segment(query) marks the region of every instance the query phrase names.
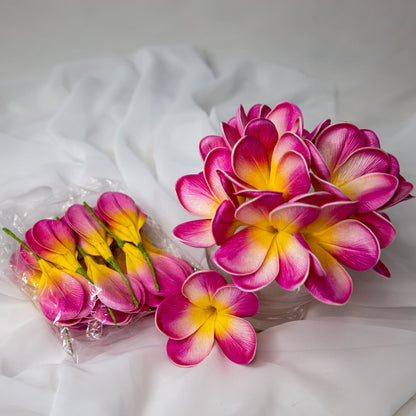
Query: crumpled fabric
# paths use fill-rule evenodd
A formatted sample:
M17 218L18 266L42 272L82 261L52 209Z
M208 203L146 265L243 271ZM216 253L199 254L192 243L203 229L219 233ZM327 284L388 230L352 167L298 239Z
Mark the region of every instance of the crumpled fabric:
M155 328L152 317L143 318L129 336L105 346L88 346L90 356L76 365L66 354L47 322L7 276L8 263L5 253L1 253L0 301L0 415L45 415L62 416L76 414L111 416L116 414L149 416L170 414L197 415L364 415L391 416L416 393L416 238L415 203L414 199L390 209L389 213L398 231L396 241L383 251L382 258L392 272L392 279L384 279L371 272L353 274L354 292L350 302L342 308L311 302L305 320L282 324L259 333L256 360L248 366L239 366L228 361L217 346L199 366L186 369L174 366L165 354L166 338ZM40 219L38 207L48 210L47 201L61 198L70 189L87 188L94 182L117 182L169 234L174 226L192 218L177 201L173 185L180 176L201 171L202 165L198 151L199 140L206 135L219 133L219 122L231 118L241 103L247 108L256 103L265 103L271 106L286 100L294 102L303 110L306 128L310 129L327 117L337 122L336 88L307 76L298 70L264 62L209 59L198 49L184 45L143 48L127 58L96 59L56 66L48 78L40 81L0 82L0 226L7 226L14 213L25 215L26 221ZM382 146L397 156L408 181L416 182L414 133L416 125L416 113L401 122L395 134L387 138L381 137ZM183 246L184 253L204 265L204 251ZM2 234L0 244L6 244L6 237ZM376 126L359 126L376 130Z

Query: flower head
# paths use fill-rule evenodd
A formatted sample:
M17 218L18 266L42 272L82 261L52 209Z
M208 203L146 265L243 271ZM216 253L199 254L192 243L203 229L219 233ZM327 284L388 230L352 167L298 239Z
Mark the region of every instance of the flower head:
M253 359L256 348L256 337L254 329L247 321L241 318L254 315L258 308L258 299L253 293L243 292L234 286L228 284L221 275L213 271L200 271L189 276L183 285L181 293L166 298L159 306L156 313L156 325L162 333L168 336L167 351L169 358L176 364L182 366L189 366L196 365L208 356L216 340L223 352L230 360L239 364L247 364Z

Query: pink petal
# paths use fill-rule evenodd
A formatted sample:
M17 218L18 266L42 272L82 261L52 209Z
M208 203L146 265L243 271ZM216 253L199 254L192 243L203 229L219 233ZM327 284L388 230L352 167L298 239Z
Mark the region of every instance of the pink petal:
M223 137L219 136L211 135L205 137L200 141L199 146L199 150L202 158L204 161L207 155L212 149L220 147L228 147Z
M335 201L337 202L332 202L322 205L320 214L317 220L308 228L309 232L313 230L314 232L319 233L324 230L333 225L349 217L355 212L358 206L358 201Z
M305 135L304 133L303 137L309 141L313 142L320 133L327 127L331 124L331 120L330 119L326 119L317 125L313 131L306 136Z
M302 155L293 151L288 151L280 158L278 165L272 162L270 174L270 182L271 184L269 189L272 189L283 193L284 199L288 200L300 194L308 192L311 185L311 181L308 167L305 160Z
M362 148L355 151L340 165L332 172L331 182L340 187L345 184L355 179L367 174L380 172L381 173L388 173L390 166L390 156L381 149L373 148Z
M379 261L373 268L374 271L383 277L388 278L392 277L391 276L391 274L389 270L384 263L380 260Z
M177 294L165 298L160 304L156 311L156 315L155 320L157 328L163 333L169 337L175 339L184 339L190 336L202 326L212 315L215 311L208 309L204 309L194 305L186 298L181 294Z
M211 192L205 180L203 173L192 175L187 175L180 178L178 180L175 187L178 198L183 207L189 212L197 216L211 218L217 207L219 202Z
M264 104L254 104L249 110L247 114L248 121L257 118L263 118L267 116L267 114L271 111L270 107Z
M244 133L244 131L246 126L248 122L248 118L246 114L242 105L240 105L237 111L236 116L237 128L240 135L241 137Z
M382 215L377 212L369 212L367 213L363 213L355 214L354 217L361 222L367 226L373 233L376 237L379 242L381 250L392 243L396 235L396 231L392 223Z
M304 283L308 274L310 263L310 258L309 253L295 237L284 232L279 232L276 238L276 243L278 247L278 253L280 267L278 276L277 276L276 280L279 285L285 289L290 290L294 290Z
M229 124L225 123L222 123L221 125L223 136L227 143L229 148L232 149L240 138L242 136L237 129Z
M312 266L308 277L304 284L307 289L315 298L324 303L331 304L345 304L350 298L352 291L352 281L351 277L347 272L330 254L325 251L314 248L313 251L317 256L322 266L326 273L323 277L320 272L318 274Z
M225 313L241 317L247 317L255 315L257 313L259 305L259 301L256 295L250 292L244 292L232 285L229 285L218 288L214 295L212 304L216 308L218 313Z
M196 220L187 222L180 224L174 228L173 233L174 236L184 243L193 247L209 247L215 244L215 240L211 230L211 225L212 221L209 219L205 219L201 220Z
M228 198L228 196L224 189L221 177L219 176L218 171L221 171L229 173L232 172L231 159L231 153L229 149L223 148L215 148L208 154L205 160L204 165L204 174L207 185L211 192L211 194L215 196L218 201L221 201Z
M236 230L240 225L234 218L235 209L233 204L228 200L224 200L218 207L212 221L211 227L214 238L217 245L222 245L227 239L233 235Z
M202 308L207 308L211 306L213 297L217 290L227 284L227 283L223 276L214 271L198 271L189 276L183 285L182 290L183 295L193 304Z
M278 140L278 134L275 125L270 121L266 119L262 118L258 118L250 121L247 125L245 131L245 135L252 137L259 141L263 147L266 151L271 153Z
M134 314L122 312L116 310L112 310L112 313L117 323L115 323L111 315L108 307L98 300L96 303L94 308L91 314L93 318L105 325L111 325L124 326L131 322L133 315Z
M285 132L291 131L301 136L303 127L303 117L300 109L295 105L289 102L282 102L275 107L267 116L267 118L274 123L278 132L279 137Z
M187 338L178 340L173 339L169 339L167 345L167 355L174 363L180 366L193 366L201 362L209 355L214 343L214 333L215 317L206 321L201 328Z
M322 179L313 173L310 174L312 184L315 190L315 191L320 192L324 191L325 192L331 193L336 199L343 200L348 200L350 199L341 189L329 182L323 179Z
M374 235L369 229L359 222L353 219L346 219L336 224L322 232L316 237L319 241L319 245L325 249L329 253L338 261L350 268L361 271L370 269L376 265L379 259L380 254L380 250L378 242Z
M317 219L320 213L320 208L315 206L301 203L286 203L286 204L279 206L270 213L270 220L274 228L279 231L294 234Z
M355 200L361 202L358 208L358 212L367 212L377 210L390 200L397 188L398 184L398 179L392 175L381 173L370 173L354 180L342 186L341 189L351 200Z
M390 207L400 202L414 197L410 195L410 193L413 189L413 185L409 182L405 181L399 181L398 187L397 187L396 191L393 196L383 207L384 208Z
M318 206L322 206L329 203L336 201L336 197L332 194L328 192L324 191L320 191L318 192L313 192L296 196L290 200L290 203L299 202L306 204Z
M327 164L318 150L313 143L309 141L305 141L310 153L311 157L311 165L312 169L318 177L322 178L328 181L331 177L331 173L329 169Z
M248 136L246 136L238 142L234 148L232 156L232 163L234 172L239 178L253 187L259 189L269 189L270 174L270 170L267 152L257 140Z
M51 251L61 254L66 254L69 252L75 252L76 244L75 236L71 229L66 224L56 220L45 219L37 222L32 228L32 235L38 244Z
M256 338L256 334L250 323L243 319L234 316L221 314L217 319L215 327L215 338L225 355L233 362L240 364L247 364L251 362L255 355L257 343Z
M273 162L277 163L285 153L291 150L301 154L304 158L309 167L311 163L311 156L308 147L302 139L295 134L290 132L285 132L279 139L273 151Z
M365 143L365 146L370 147L380 148L380 143L378 138L376 134L371 130L366 129L362 129L361 132L363 135Z
M338 123L328 126L317 138L315 144L318 150L327 164L331 172L333 171L348 158L351 153L357 149L365 146L365 142L362 134L356 126L348 123Z
M265 258L275 234L255 227L249 227L240 231L229 239L215 252L214 259L219 266L229 273L239 275L252 273L259 269Z
M283 203L283 199L280 193L259 191L256 195L251 195L254 199L247 201L238 208L235 213L235 218L245 224L253 225L260 228L269 229L270 226L269 213L274 209Z

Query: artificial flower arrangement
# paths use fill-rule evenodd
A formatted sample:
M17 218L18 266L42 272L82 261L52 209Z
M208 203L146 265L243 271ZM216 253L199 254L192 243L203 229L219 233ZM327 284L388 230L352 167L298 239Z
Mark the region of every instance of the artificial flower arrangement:
M390 277L390 271L380 259L380 250L392 243L396 233L395 229L384 210L411 197L412 184L402 178L397 158L381 149L379 139L373 131L359 128L349 123L331 124L330 120L323 121L311 132L304 129L302 113L297 106L289 102L282 102L272 109L266 105L255 105L246 113L241 106L234 117L221 124L222 136L210 135L201 139L199 148L203 163L203 172L182 177L177 181L176 190L180 202L187 211L202 218L177 225L173 235L186 244L196 247L218 246L214 256L215 265L231 276L236 287L248 292L259 290L275 282L289 292L303 286L319 301L329 304L345 304L352 294L352 279L345 267L360 271L372 269L384 277Z
M256 347L256 335L250 324L242 318L256 313L258 305L257 297L251 293L246 293L227 283L223 277L214 271L195 271L188 262L164 250L158 249L143 231L146 216L128 195L118 192L105 192L98 199L95 207L91 208L87 203L71 205L61 218L39 220L26 232L22 240L8 228L2 230L19 242L20 246L11 256L10 264L15 276L35 293L36 301L46 319L56 328L60 329L61 338L67 351L77 360L72 341L76 331L91 338L97 338L98 328L125 327L137 318L153 313L157 310L156 324L160 331L168 336L167 353L173 362L182 366L190 366L198 363L209 354L215 338L227 357L238 363L248 363L253 359Z
M255 292L275 282L289 292L304 286L317 300L330 304L345 304L352 294L352 279L345 267L361 271L372 269L386 278L391 275L380 259L380 251L393 241L396 231L384 210L411 197L412 185L401 176L397 158L381 149L376 133L345 123L331 124L329 119L321 123L311 132L304 130L302 113L296 105L285 101L272 109L265 105L255 105L246 113L241 106L234 117L222 125L222 136L210 135L200 141L200 152L203 162L203 172L180 177L175 188L180 202L190 213L203 218L177 225L173 233L181 242L194 247L218 247L213 258L223 272L232 276L232 284L215 270L196 270L179 257L156 247L142 229L147 217L129 196L119 192L104 192L93 209L86 203L69 206L62 218L41 220L28 229L22 241L8 229L3 230L20 242L20 248L12 254L10 262L14 274L35 290L41 311L55 327L82 331L97 324L106 327L126 326L136 317L155 312L155 325L167 338L167 354L174 363L181 366L193 366L207 357L216 341L226 357L238 364L248 364L253 360L257 345L255 329L246 319L258 313L259 301Z

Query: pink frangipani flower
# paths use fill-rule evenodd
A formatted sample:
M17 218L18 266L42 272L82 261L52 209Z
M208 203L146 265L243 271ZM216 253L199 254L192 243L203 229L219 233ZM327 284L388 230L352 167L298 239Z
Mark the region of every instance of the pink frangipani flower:
M255 294L241 291L233 285L229 285L219 273L212 271L200 271L189 276L182 286L182 292L169 297L162 301L156 312L156 324L159 330L169 338L167 345L167 352L170 359L179 366L192 366L199 363L208 356L216 340L221 349L230 360L239 364L248 364L254 357L256 349L256 334L251 324L242 318L254 315L258 308L258 300Z

